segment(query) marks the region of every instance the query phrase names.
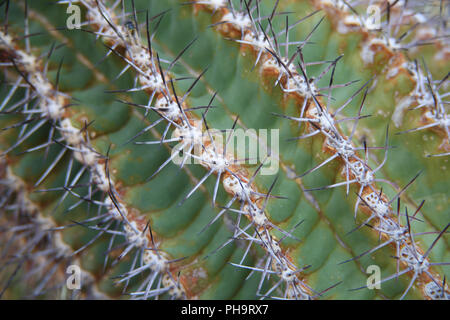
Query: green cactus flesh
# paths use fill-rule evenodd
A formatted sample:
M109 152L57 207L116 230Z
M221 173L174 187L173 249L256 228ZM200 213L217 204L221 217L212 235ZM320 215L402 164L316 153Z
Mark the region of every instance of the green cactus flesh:
M81 29L66 29L69 2L5 1L0 32L0 65L3 70L0 106L0 297L7 299L127 298L232 299L286 298L291 299L449 299L450 293L444 279L450 276L448 176L449 120L446 115L450 45L445 37L445 14L431 19L436 13L416 5L416 1L387 5L388 1L374 1L381 10L381 30L368 30L365 1L354 7L344 1L197 1L188 5L176 0L155 1L105 1L82 0L71 2L81 9ZM205 129L247 129L248 140L259 146L259 158L214 165L210 162L176 164L169 160L177 142L189 142L198 122ZM82 270L80 289L67 288L67 268L73 264ZM204 130L199 149L222 161L221 154ZM367 288L371 267L378 267L384 280L375 290ZM265 158L279 165L276 173L262 174L260 165ZM169 97L174 109L158 109L155 102ZM350 155L335 145L350 136ZM263 142L260 129L278 135ZM389 38L388 30L401 42L378 41ZM143 87L154 79L162 87ZM327 117L343 105L337 117ZM330 162L302 175L332 157ZM362 176L353 174L360 163ZM387 223L395 226L387 233ZM411 29L416 18L421 22ZM310 137L295 139L313 132Z

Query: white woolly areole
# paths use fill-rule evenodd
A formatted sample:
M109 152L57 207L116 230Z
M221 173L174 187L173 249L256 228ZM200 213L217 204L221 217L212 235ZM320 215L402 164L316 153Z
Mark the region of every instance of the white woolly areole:
M409 267L412 267L415 272L420 273L428 269L429 265L429 263L428 259L424 259L422 255L416 250L416 252L413 251L412 245L405 245L400 251L400 260L403 261L407 263Z
M434 300L449 300L450 298L450 294L444 291L442 287L437 285L435 282L431 281L425 285L424 291L427 296Z
M225 21L232 24L238 28L242 30L246 29L251 27L251 21L249 17L246 13L242 12L236 12L233 16L233 12L228 12L223 16L221 21Z
M276 240L267 232L262 232L260 235L261 240L264 244L268 250L269 250L275 255L283 254L281 248Z
M226 156L224 157L222 152L219 152L217 149L215 153L212 143L205 148L206 150L202 153L201 158L201 164L208 168L213 170L216 172L220 171L224 171L230 164L230 161Z
M377 38L373 38L368 41L362 46L361 55L362 60L365 64L369 64L374 62L374 57L375 53L372 49L372 45L381 45L385 46L387 42L383 39Z
M268 222L268 220L263 210L262 210L254 204L252 203L249 205L245 205L244 207L244 211L249 213L248 214L252 217L252 220L256 226L261 227L265 226Z
M173 121L180 119L182 115L180 110L176 102L172 101L171 100L169 104L165 97L158 98L155 104L155 108L160 109L161 109L160 112L164 114L167 118Z
M378 216L380 217L380 223L378 228L376 229L378 230L389 235L389 237L398 243L400 243L408 238L408 229L404 227L402 227L393 221L388 218L386 219L382 217Z
M135 221L130 221L132 222L126 223L124 225L124 230L126 234L126 238L128 243L133 243L138 247L144 247L146 246L148 241L146 236L145 233L141 232L136 232L136 230L139 230Z
M289 78L286 84L286 88L281 88L285 92L297 92L302 96L310 98L311 97L318 94L318 91L314 84L315 83L310 82L308 87L308 85L302 76L298 74L294 74L293 77L289 77Z
M329 132L330 131L334 128L334 123L332 119L332 116L324 111L320 111L318 107L313 107L308 110L309 115L313 117L313 118L317 120L318 126L320 126L322 130ZM335 147L336 149L340 147L342 144L342 148L345 148L346 144L345 145L346 140L340 139L330 139L329 145Z
M338 153L342 156L348 158L354 155L355 154L355 150L351 143L351 142L348 141L339 136L335 137L337 138L332 139L328 137L327 136L326 142L329 146L335 149L337 153Z
M339 20L337 28L337 31L342 34L347 34L345 33L351 32L360 27L361 27L361 23L359 19L355 15L349 14L348 13L343 20Z
M252 33L246 33L244 37L243 41L247 42L253 46L263 50L264 51L267 49L272 50L272 47L270 43L263 33L258 33L256 36Z
M366 186L372 184L374 181L374 176L373 172L362 163L363 162L359 160L351 163L350 166L351 171L355 177L361 185Z
M143 259L144 265L149 265L152 271L159 273L165 272L167 270L168 264L168 258L166 253L162 251L158 251L158 253L152 250L146 250L143 255Z
M95 166L94 170L92 170L94 183L96 184L98 188L104 192L108 192L109 190L109 183L105 170L104 166L98 163Z
M123 219L122 215L126 217L128 213L127 210L124 205L123 206L120 202L116 202L117 206L112 201L109 197L105 199L104 204L108 211L108 214L114 219L119 221ZM120 210L120 212L117 208L118 207Z
M284 269L281 273L280 277L285 281L287 282L291 282L295 280L295 275L292 270L288 269Z
M383 217L389 215L390 210L388 204L383 201L379 198L378 194L374 192L371 193L364 196L363 197L364 201L367 203L374 212L376 214L380 217Z
M172 278L166 273L163 277L162 280L163 286L167 288L170 288L168 292L170 296L175 298L176 299L183 299L185 296L185 292L183 287L179 284L178 283L174 284L174 282Z
M203 143L203 133L200 128L197 127L192 125L191 126L185 125L184 127L178 128L175 129L173 134L174 138L178 137L182 138L183 142L188 145L192 145L196 146L204 144Z
M19 50L20 51L15 51L18 56L19 65L20 64L21 64L27 73L34 73L38 71L37 69L38 65L37 59L35 56L27 54L26 52Z
M92 21L92 23L98 25L99 32L102 32L102 37L104 41L113 40L118 42L123 46L123 39L117 35L116 31L111 27L102 15L98 9L88 10L87 15L87 20ZM126 35L127 31L124 27L120 25L116 25L115 27L118 33L122 35ZM108 10L103 10L106 18L111 21L111 18Z
M5 47L9 48L13 47L13 40L11 36L6 34L2 31L0 31L0 47L7 46Z
M164 83L162 79L160 74L155 74L151 73L150 75L145 75L141 74L140 73L138 77L139 81L144 88L149 88L153 91L157 91L159 92L163 90L164 88Z
M44 97L43 97L40 102L40 109L43 114L44 115L56 120L60 119L63 115L64 112L63 103L64 100L62 96L58 95L56 99L52 99Z
M88 10L87 14L86 15L88 20L100 26L104 25L107 26L107 23L101 14L99 10Z
M79 151L74 151L74 155L75 159L84 164L87 166L92 167L97 163L97 159L98 157L96 153L84 145L81 145L79 149L81 150Z
M243 181L239 182L239 181L235 176L231 175L223 179L223 186L227 193L229 193L237 197L241 201L245 200L250 199L251 193L253 191L247 184L247 182Z
M42 97L46 97L51 96L52 91L52 87L50 83L44 77L40 72L30 73L28 77L28 81L32 84L35 89L36 93Z
M285 73L287 76L288 72L283 65L282 66L278 60L273 57L270 57L264 61L262 68L263 70L268 69L276 69L279 74L280 74L279 77L283 76ZM294 64L291 63L288 67L288 68L292 75L298 74L295 67ZM289 62L289 60L283 57L279 60L286 66Z
M131 61L134 61L135 64L139 66L147 66L151 62L151 58L149 53L148 50L137 45L133 45L135 46L130 46L130 49L129 49Z
M60 132L69 145L76 147L79 147L82 142L84 141L81 132L77 128L73 127L71 121L67 118L62 120L61 120L60 124L62 129Z

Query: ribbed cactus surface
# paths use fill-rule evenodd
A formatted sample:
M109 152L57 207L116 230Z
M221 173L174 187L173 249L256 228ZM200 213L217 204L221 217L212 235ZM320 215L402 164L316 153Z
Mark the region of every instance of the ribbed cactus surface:
M0 34L0 67L2 71L0 98L0 295L4 299L379 299L448 299L449 260L449 119L447 115L450 56L447 25L448 9L444 1L236 0L156 1L130 0L29 1L3 1Z

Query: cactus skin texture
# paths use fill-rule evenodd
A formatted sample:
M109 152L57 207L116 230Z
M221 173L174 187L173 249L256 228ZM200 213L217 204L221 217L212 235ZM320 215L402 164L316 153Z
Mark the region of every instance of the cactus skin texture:
M92 0L41 2L42 1L3 1L0 34L0 66L3 74L0 101L0 293L2 299L351 299L449 299L450 292L445 280L450 276L449 200L449 119L447 114L450 59L445 2L393 1L370 1L311 0L249 1L201 0L196 1ZM207 129L248 129L249 140L259 144L258 163L238 159L215 140ZM276 161L280 170L273 174L262 174L266 161ZM67 23L80 8L81 28L70 29ZM279 140L254 136L263 129L278 133ZM179 144L185 146L181 164L173 163ZM373 7L380 18L378 27L372 29ZM70 270L80 271L79 287L74 279ZM374 278L373 270L380 270L380 278Z

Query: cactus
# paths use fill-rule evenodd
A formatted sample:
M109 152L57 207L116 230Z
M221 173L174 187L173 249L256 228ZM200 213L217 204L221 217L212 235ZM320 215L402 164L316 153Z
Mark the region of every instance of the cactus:
M425 7L418 1L342 1L338 0L254 1L198 0L186 3L180 1L62 0L52 4L24 1L2 1L3 19L0 31L0 65L3 71L0 98L0 297L36 299L318 299L448 299L449 254L448 159L450 148L447 108L449 57L444 1L428 1ZM232 144L238 139L249 142L244 146Z

